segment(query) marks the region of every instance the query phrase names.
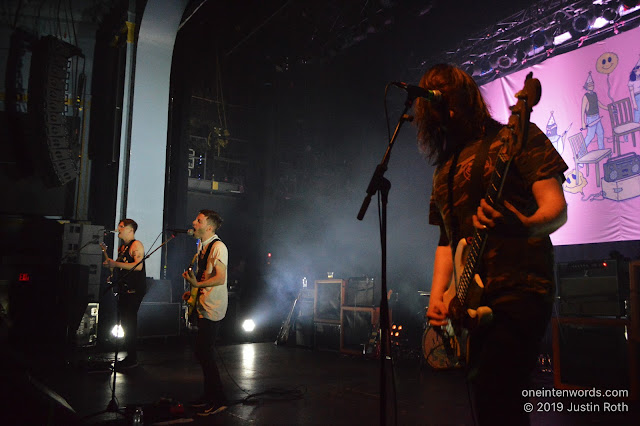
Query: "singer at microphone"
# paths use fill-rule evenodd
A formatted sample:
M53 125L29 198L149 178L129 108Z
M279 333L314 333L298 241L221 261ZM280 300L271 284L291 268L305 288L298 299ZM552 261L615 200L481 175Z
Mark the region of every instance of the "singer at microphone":
M127 356L116 364L118 370L124 370L137 366L137 315L142 300L146 292L146 273L144 259L144 247L141 241L136 239L135 234L139 225L132 219L128 218L122 220L115 231L122 243L119 247L117 259L107 258L102 265L114 270L114 282L118 284L117 301L118 315L125 334L123 349L127 351Z
M406 83L402 82L392 82L391 84L404 90L408 93L409 97L414 99L419 97L427 100L431 102L442 102L442 93L438 90L430 90L423 88L419 86L410 85Z

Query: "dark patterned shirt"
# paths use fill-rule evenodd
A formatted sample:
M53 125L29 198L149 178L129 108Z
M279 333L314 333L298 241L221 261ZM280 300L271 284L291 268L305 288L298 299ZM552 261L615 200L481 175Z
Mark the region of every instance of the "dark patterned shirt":
M486 287L485 294L490 295L504 289L518 289L545 294L551 293L553 289L553 248L549 237L536 238L500 235L490 232L480 267L479 273ZM460 152L453 182L453 195L454 215L450 211L448 182L452 159L435 169L430 206L429 222L434 225L445 225L449 239L454 250L460 238L472 237L474 233L472 218L477 209L479 199L483 197L493 172L497 155L503 144L499 138L491 143L484 169L482 195L470 194L474 187L471 181L471 171L476 151L482 144L482 140L471 143ZM537 126L531 124L529 131L529 139L524 149L514 157L503 189L502 198L508 201L527 217L537 211L537 204L532 192L532 186L534 182L554 177L562 178L567 166L548 139ZM453 219L457 224L458 235L451 236Z

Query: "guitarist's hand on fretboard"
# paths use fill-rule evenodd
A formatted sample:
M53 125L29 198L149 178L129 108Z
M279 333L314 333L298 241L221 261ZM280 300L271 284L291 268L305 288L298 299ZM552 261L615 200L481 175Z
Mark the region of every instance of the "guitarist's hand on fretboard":
M194 273L192 269L191 268L187 270L182 274L182 275L185 280L193 287L197 287L197 280Z
M489 228L495 229L498 234L513 236L522 236L527 235L527 217L520 212L510 203L506 200L502 203L504 207L503 212L491 205L483 198L478 206L476 214L472 216L472 221L475 228L482 230Z

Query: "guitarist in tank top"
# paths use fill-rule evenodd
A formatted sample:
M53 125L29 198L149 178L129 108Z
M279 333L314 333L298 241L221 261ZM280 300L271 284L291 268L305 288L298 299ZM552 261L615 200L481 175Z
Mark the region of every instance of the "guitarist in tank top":
M445 295L454 283L458 266L453 257L457 246L465 245L481 231L486 236L474 275L474 281L480 282L479 305L491 312L490 321L471 331L467 371L473 394L473 407L479 425L505 424L520 425L529 423L528 415L523 409L522 389L527 389L530 374L536 363L539 344L550 318L554 290L553 251L549 235L566 222L566 204L561 186L567 166L544 134L536 126L525 123L526 149L512 156L499 202L493 204L482 195L487 191L505 141L504 132L509 131L492 118L479 90L472 77L454 66L442 64L431 67L420 80L421 87L442 92L442 102L429 102L418 98L415 110L419 146L435 166L430 206L429 222L440 228L440 237L435 254L430 300L427 315L432 326L445 326L454 315L453 306ZM472 311L462 306L462 313L471 318Z
M118 258L115 260L107 258L102 265L114 269L116 276L114 282L118 283L118 307L120 322L125 334L124 339L124 348L127 352L127 356L117 364L118 369L126 369L138 366L137 355L137 314L142 300L146 292L146 276L144 258L144 245L134 237L139 225L132 219L124 219L118 225L118 236L123 242L118 251Z

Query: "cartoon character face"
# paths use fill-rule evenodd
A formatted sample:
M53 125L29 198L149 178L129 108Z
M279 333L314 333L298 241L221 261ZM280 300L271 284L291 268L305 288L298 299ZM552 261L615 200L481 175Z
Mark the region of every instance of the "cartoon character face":
M609 74L614 71L618 64L618 57L616 53L610 52L606 52L599 57L596 62L596 70L600 73L605 74Z

